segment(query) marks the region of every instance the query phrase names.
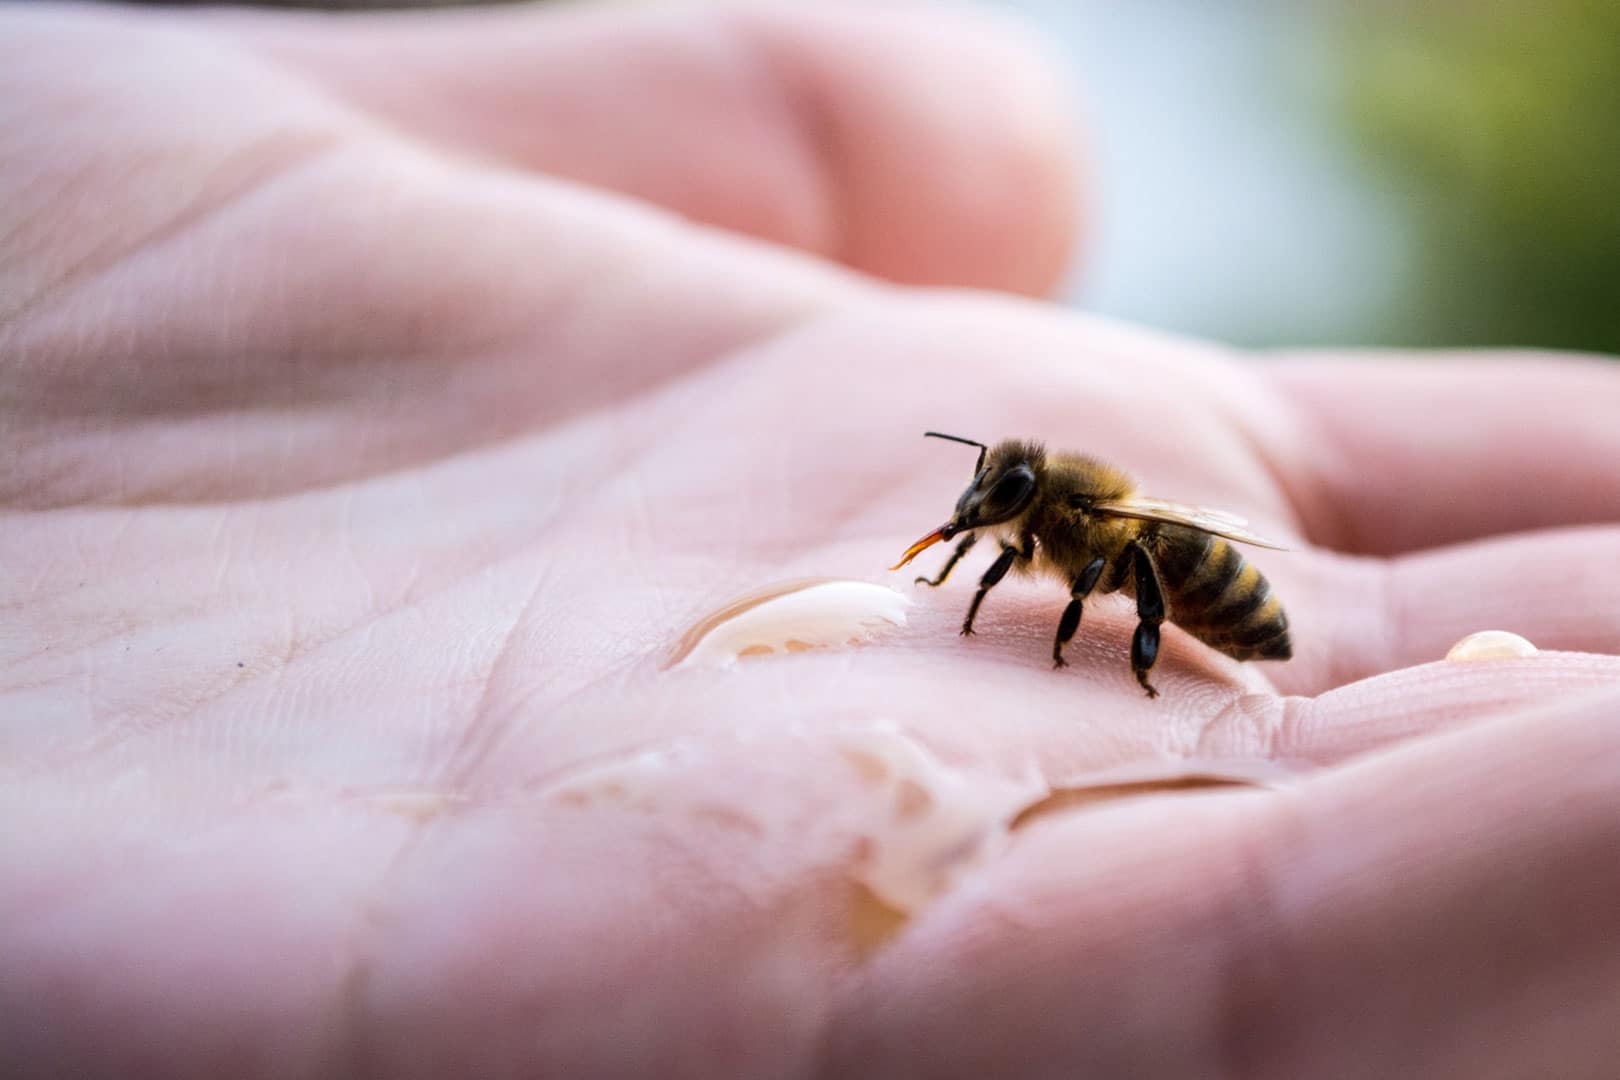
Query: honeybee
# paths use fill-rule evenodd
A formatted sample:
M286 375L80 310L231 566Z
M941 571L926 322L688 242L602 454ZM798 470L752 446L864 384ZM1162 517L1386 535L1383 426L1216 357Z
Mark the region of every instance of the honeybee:
M1079 627L1084 599L1093 593L1120 592L1135 599L1139 622L1132 638L1130 666L1149 699L1159 695L1147 678L1160 650L1160 624L1168 618L1208 646L1239 660L1288 660L1292 654L1287 617L1269 583L1234 547L1232 541L1281 550L1281 546L1249 533L1241 517L1137 494L1134 482L1121 470L1088 456L1048 453L1040 443L1010 439L995 445L929 431L925 435L979 448L974 480L961 495L950 521L915 542L891 570L898 570L935 543L963 536L935 578L917 577L916 582L938 588L986 531L999 541L1001 553L982 577L960 631L969 636L984 597L1010 570L1055 575L1068 584L1071 598L1058 624L1052 655L1055 667L1065 667L1062 651Z

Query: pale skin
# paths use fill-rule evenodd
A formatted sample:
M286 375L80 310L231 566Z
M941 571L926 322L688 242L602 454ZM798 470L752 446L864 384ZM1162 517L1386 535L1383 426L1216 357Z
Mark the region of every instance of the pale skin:
M1248 358L980 290L1041 294L1066 264L1075 173L1062 100L1023 40L957 15L728 15L683 9L531 10L344 20L168 15L33 6L0 11L0 1074L11 1075L894 1075L950 1072L1153 1076L1612 1075L1620 1029L1620 369L1580 358L1513 356ZM930 428L982 439L1035 436L1121 463L1154 494L1240 512L1292 551L1251 553L1288 604L1297 656L1285 665L1235 665L1167 629L1150 702L1129 675L1129 604L1099 598L1055 673L1047 653L1063 587L1009 579L989 595L970 641L955 633L986 554L978 551L884 643L711 671L664 673L659 661L686 624L742 591L808 573L878 579L911 539L943 520L967 478L973 451L920 438ZM863 960L849 947L847 872L859 781L821 734L884 720L987 784L1035 762L1051 778L1156 755L1268 756L1319 769L1297 791L1168 795L1044 818ZM585 763L671 745L686 754L672 784L705 793L702 818L546 801L545 782ZM1552 650L1528 659L1458 666L1439 659L1465 633L1500 626ZM765 805L792 830L752 829Z

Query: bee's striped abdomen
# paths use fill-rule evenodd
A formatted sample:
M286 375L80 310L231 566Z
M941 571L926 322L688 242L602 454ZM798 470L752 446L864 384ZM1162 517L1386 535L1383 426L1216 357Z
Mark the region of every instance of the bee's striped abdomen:
M1167 602L1169 619L1211 647L1240 660L1289 658L1292 654L1286 614L1268 582L1253 565L1248 563L1233 543L1215 535L1179 525L1161 526L1153 558Z

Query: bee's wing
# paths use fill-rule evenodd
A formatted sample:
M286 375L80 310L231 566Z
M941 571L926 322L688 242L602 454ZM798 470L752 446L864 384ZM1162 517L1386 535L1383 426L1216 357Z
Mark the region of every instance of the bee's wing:
M1183 525L1246 544L1278 550L1286 550L1285 546L1265 539L1249 532L1247 520L1230 513L1182 504L1146 496L1134 496L1098 503L1094 508L1096 513Z

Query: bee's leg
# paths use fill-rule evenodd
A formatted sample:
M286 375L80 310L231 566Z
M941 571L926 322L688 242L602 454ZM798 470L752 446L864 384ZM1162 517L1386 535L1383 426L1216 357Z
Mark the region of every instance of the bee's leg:
M1104 557L1097 557L1084 568L1073 584L1071 590L1071 600L1061 618L1053 648L1054 668L1061 668L1067 665L1061 656L1063 647L1073 638L1081 620L1083 600L1090 594L1106 565Z
M970 532L964 536L934 579L930 579L925 576L919 576L915 579L915 583L927 584L932 587L937 587L943 585L951 572L960 560L968 553L977 541L978 534Z
M1132 640L1131 661L1134 674L1149 698L1157 698L1158 692L1148 681L1147 677L1157 658L1160 641L1160 626L1165 616L1165 606L1159 581L1150 557L1140 545L1133 542L1131 546L1139 623Z
M973 634L973 623L979 608L988 591L1003 578L1015 559L1022 553L1016 547L1004 543L1001 554L985 573L981 579L979 588L972 600L960 632L965 636Z

